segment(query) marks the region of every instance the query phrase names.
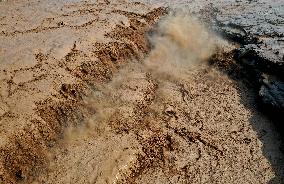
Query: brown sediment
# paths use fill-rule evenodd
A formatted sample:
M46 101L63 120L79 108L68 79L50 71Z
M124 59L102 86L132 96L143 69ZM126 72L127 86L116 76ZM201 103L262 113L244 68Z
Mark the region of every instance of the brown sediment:
M95 113L95 109L84 104L83 97L87 95L92 87L110 80L114 74L121 65L126 63L128 59L135 58L141 58L150 50L149 45L145 38L146 33L160 17L166 13L163 8L155 9L148 13L140 15L139 18L145 20L145 23L140 23L140 21L133 17L129 19L131 27L125 26L118 26L104 36L114 39L115 40L107 43L94 43L92 54L87 54L76 48L76 42L68 54L63 59L59 60L55 67L60 67L72 75L78 82L73 84L65 83L61 83L55 94L45 100L35 101L37 107L35 113L38 118L29 120L22 129L8 135L7 141L5 147L1 147L1 183L13 183L21 181L31 182L41 170L45 169L48 163L48 154L50 148L55 145L57 140L61 138L65 128L71 125L80 125L91 115ZM35 57L38 62L34 67L26 69L19 68L19 70L31 71L32 70L46 71L46 67L50 61L50 57L39 52ZM36 28L26 32L15 31L6 36L16 36L19 34L38 32L43 30L47 31L47 29L42 29ZM36 80L42 80L39 76ZM11 91L9 95L14 95ZM22 82L21 86L26 85Z
M261 183L266 183L277 175L266 157L262 143L266 141L272 143L268 155L280 166L282 157L276 149L279 142L267 119L256 111L252 91L240 82L236 82L215 68L238 75L239 69L233 57L236 46L217 37L190 15L183 12L176 12L165 17L152 29L161 16L166 14L167 10L163 8L154 9L141 3L132 3L124 1L108 1L68 3L59 0L53 2L61 7L56 16L48 14L38 20L32 20L33 25L14 28L3 26L4 34L0 34L0 42L4 47L0 49L3 71L0 71L0 114L1 182L8 183L99 183ZM26 49L19 43L13 53L10 46L17 43L19 39L32 48ZM3 24L9 22L11 18L7 17L0 20ZM260 129L261 138L254 129L254 126ZM40 3L32 5L41 9ZM19 60L13 55L24 57ZM207 65L208 59L212 66ZM15 23L21 24L22 20Z

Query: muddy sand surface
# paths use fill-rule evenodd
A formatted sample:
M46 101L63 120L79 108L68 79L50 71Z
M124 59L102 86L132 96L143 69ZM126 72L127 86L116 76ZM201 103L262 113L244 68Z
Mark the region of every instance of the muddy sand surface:
M0 183L158 183L284 183L284 157L280 149L281 139L270 120L256 109L255 92L250 85L241 80L236 80L225 70L237 65L232 54L240 45L224 39L209 30L207 21L196 20L192 14L188 14L189 9L196 11L202 4L184 1L175 4L165 1L97 1L61 0L57 1L7 0L0 3ZM177 10L177 5L187 5L187 10ZM208 18L206 11L203 17Z

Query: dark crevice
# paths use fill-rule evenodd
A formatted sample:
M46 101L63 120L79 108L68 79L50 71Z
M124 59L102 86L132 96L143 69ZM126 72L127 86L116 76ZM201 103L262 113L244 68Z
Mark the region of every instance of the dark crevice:
M282 115L284 112L284 68L283 57L281 62L281 59L277 50L273 53L269 50L262 49L260 45L265 45L259 40L257 36L246 32L244 27L233 24L224 24L216 20L213 30L228 40L240 44L240 47L229 53L222 53L222 56L216 54L211 58L210 63L226 73L235 80L241 80L248 85L250 89L253 89L255 93L258 110L264 114L273 121L283 140L284 140L284 129Z

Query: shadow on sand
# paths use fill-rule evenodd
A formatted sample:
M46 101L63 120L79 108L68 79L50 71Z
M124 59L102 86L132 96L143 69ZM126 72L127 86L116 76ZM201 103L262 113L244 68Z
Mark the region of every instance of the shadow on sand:
M281 124L281 113L275 111L265 106L261 101L258 94L260 86L256 81L258 73L242 65L234 59L234 52L231 53L227 53L212 57L209 63L214 67L218 69L224 73L228 76L238 84L238 90L240 95L241 103L250 110L252 114L250 119L250 123L253 129L257 134L260 141L261 141L263 154L270 163L275 173L275 177L269 181L269 184L284 184L284 152L283 145L284 141L283 130L279 125ZM224 59L226 60L227 57L229 61L224 64Z

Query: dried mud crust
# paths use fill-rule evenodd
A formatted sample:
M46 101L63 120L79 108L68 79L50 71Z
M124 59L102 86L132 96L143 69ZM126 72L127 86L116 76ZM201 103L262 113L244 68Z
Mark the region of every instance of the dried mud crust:
M41 25L33 29L22 31L15 30L10 32L7 30L1 32L1 39L12 38L26 39L25 35L32 34L36 35L45 32L48 34L66 27L65 21L61 21L53 27L52 24L61 18L72 17L91 14L94 19L79 26L67 26L68 28L78 30L84 32L87 28L91 29L94 24L99 21L100 16L108 15L115 16L121 16L123 21L129 22L130 26L122 24L116 25L114 29L105 32L105 38L110 40L104 43L96 42L88 42L88 49L83 49L82 42L74 42L69 51L63 58L55 58L52 53L44 53L40 51L33 56L36 60L35 65L28 67L21 64L10 67L9 64L4 64L1 73L1 110L0 119L2 123L1 129L0 180L1 183L31 182L36 175L41 171L46 168L49 158L49 151L52 146L56 145L56 141L61 138L65 128L71 125L81 125L87 117L94 114L96 110L90 106L85 104L83 98L88 95L93 87L102 83L109 81L120 66L132 58L142 58L149 50L149 45L145 38L145 33L150 30L160 16L164 15L166 12L164 8L151 9L141 4L133 3L128 4L129 7L142 6L141 12L129 12L122 6L108 2L102 2L93 4L83 3L75 3L69 6L64 5L63 9L77 10L64 12L61 16L42 20ZM108 21L105 26L109 26L112 20ZM122 10L112 13L113 9ZM45 27L46 22L52 26ZM26 76L31 76L29 81ZM23 112L26 106L29 107Z

